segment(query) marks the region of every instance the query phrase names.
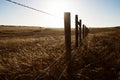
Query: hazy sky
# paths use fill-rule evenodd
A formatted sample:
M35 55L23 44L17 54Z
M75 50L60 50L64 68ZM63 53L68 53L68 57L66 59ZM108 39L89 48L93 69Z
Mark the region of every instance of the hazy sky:
M74 26L74 18L75 14L78 14L80 20L81 19L82 19L84 24L85 24L89 27L93 27L116 26L120 25L120 0L12 0L23 4L49 13L55 15L55 18L54 16L50 16L46 14L42 13L26 8L9 2L5 0L0 0L0 25L24 25L48 27L64 27L64 20L62 17L64 16L64 12L71 12L71 16L72 26Z

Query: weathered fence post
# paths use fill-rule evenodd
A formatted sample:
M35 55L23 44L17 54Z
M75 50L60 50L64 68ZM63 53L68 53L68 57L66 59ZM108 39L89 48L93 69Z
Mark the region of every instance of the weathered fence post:
M78 15L75 15L75 47L78 47Z
M71 17L69 12L65 12L64 15L64 23L65 35L65 39L66 53L66 58L67 72L68 80L71 80L71 75L72 77L71 73L72 75L71 70L71 21L70 17Z
M82 36L81 38L81 32L82 20L80 18L79 25L79 39L80 45L82 42L82 38L81 40Z
M84 27L85 31L84 29L85 34L85 38L88 34L88 27L87 29L86 25L84 25L85 29Z
M87 36L89 32L89 28L86 27L86 36Z
M87 34L86 29L87 31L86 27L87 28L85 24L85 38Z
M85 25L83 23L83 40L85 37Z

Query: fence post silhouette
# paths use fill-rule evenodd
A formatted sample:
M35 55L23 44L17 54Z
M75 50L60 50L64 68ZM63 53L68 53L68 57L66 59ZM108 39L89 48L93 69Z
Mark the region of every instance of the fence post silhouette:
M81 37L82 39L81 34L83 32L81 32L82 20L80 18L79 23L79 42L81 45L82 42L82 40Z
M90 30L86 27L85 33L86 31L86 37L88 35L89 31Z
M69 12L65 12L64 15L64 23L65 35L65 39L66 53L66 60L67 70L67 74L68 80L72 80L71 77L72 76L71 73L72 75L71 68L71 21L70 17L71 17Z
M82 33L83 36L83 40L85 37L85 25L83 23L83 35Z
M78 47L78 15L75 15L75 47Z
M86 31L86 24L85 26L85 38L87 34Z

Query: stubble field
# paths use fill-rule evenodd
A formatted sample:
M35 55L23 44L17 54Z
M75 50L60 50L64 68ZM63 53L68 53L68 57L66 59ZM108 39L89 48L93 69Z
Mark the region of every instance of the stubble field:
M18 27L0 26L0 80L65 80L67 79L66 75L65 54L64 34L64 30L62 29L53 29L37 27ZM83 40L83 45L78 47L77 51L74 47L74 31L72 28L72 55L74 55L72 58L72 75L75 80L81 80L79 79L86 80L120 80L120 32L120 28L104 28L100 29L96 28L91 28L89 33L85 40Z

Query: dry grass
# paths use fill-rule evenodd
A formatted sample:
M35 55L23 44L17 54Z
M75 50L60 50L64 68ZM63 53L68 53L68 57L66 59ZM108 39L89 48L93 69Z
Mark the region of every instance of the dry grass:
M93 32L90 33L84 42L84 46L83 44L82 49L78 49L81 51L79 51L80 53L76 56L75 57L73 61L73 65L74 63L78 63L77 64L73 66L76 69L75 72L74 72L77 77L78 80L82 79L85 80L120 80L120 33L119 35L120 29L113 29L115 28L111 29L113 28L110 29L112 30L108 29L108 32L106 28L104 31L104 29L99 32L99 29L95 30L97 31L93 33ZM76 67L77 66L79 67Z
M56 36L56 33L57 31L49 29L35 28L35 29L30 28L26 29L26 27L21 27L17 29L18 28L11 27L11 28L6 27L3 29L2 27L1 30L0 30L2 34L0 42L0 78L4 80L4 79L8 79L11 80L20 78L22 79L26 77L26 78L30 78L32 80L39 76L39 74L41 78L41 74L45 74L43 75L47 76L48 71L44 71L49 65L62 55L64 54L64 38L63 34L62 36L60 35L64 33L62 31L60 34L59 30L57 34L59 36ZM4 34L4 38L3 36ZM62 56L61 58L63 58ZM36 32L37 31L39 32Z
M4 27L0 28L0 80L48 80L52 79L53 80L57 80L61 79L62 80L66 80L66 74L64 71L62 75L60 75L65 68L66 67L65 62L65 58L64 54L65 52L64 37L63 33L64 35L63 29L52 29L38 28L29 27L31 28L25 27ZM79 79L86 80L88 79L93 80L116 80L114 79L119 80L120 68L120 40L119 29L103 29L99 31L98 29L91 29L91 33L88 36L83 42L83 46L78 48L78 50L73 50L74 46L74 36L72 36L72 51L73 49L72 54L76 54L72 59L72 67L73 77L77 80L81 80Z

